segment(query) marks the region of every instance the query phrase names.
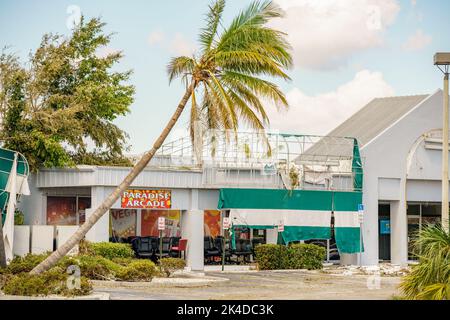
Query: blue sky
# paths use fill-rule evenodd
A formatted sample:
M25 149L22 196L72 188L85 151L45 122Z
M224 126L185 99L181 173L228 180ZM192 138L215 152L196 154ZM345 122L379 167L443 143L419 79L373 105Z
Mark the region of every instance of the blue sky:
M277 0L287 13L286 19L274 22L274 26L288 33L293 47L296 66L290 73L293 81L279 84L287 93L292 109L287 113L271 112L273 129L308 134L324 134L360 108L372 98L379 96L431 93L442 86L442 77L432 64L433 54L437 51L450 51L450 38L444 31L450 32L450 20L445 16L450 10L450 0ZM66 24L71 17L70 6L76 5L87 18L101 16L106 23L108 32L116 32L109 47L104 51L123 50L125 57L118 68L125 70L134 69L131 82L136 86L135 101L128 116L119 119L115 122L129 134L133 154L147 149L160 132L183 94L183 87L178 82L169 86L165 68L171 56L192 52L195 48L198 31L202 24L209 0L122 1L116 0L67 1L45 0L0 0L0 47L11 46L10 50L18 53L23 59L38 46L42 35L47 32L70 34ZM228 0L224 25L250 1ZM183 116L173 136L181 135L186 125L187 118Z

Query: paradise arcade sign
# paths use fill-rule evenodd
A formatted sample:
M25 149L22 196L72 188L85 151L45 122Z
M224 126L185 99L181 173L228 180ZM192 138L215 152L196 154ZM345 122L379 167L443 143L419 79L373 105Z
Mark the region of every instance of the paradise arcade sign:
M171 209L171 190L152 190L132 189L126 191L122 194L121 201L121 207L129 209Z

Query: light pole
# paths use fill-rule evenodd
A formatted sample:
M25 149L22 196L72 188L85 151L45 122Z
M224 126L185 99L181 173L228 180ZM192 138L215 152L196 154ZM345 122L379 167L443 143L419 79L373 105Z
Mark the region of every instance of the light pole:
M450 53L436 53L434 57L434 63L444 74L443 108L443 122L442 155L442 216L441 220L444 229L448 234L449 230L449 203L448 201L449 187L448 171L449 147L449 79Z

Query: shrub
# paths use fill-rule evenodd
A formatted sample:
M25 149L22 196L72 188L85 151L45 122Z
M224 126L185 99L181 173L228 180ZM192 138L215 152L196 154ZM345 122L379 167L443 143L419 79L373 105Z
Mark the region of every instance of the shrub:
M114 279L116 273L120 270L121 266L117 264L112 261L100 256L79 255L74 257L67 256L62 259L58 265L65 269L71 265L76 265L80 267L81 275L94 280L103 280Z
M285 269L287 264L288 258L288 252L287 247L283 245L269 244L261 244L255 247L255 254L257 263L260 270L266 270Z
M175 271L183 269L186 265L186 264L185 260L178 258L163 258L159 260L159 264L163 273L168 277Z
M256 261L260 270L291 269L322 269L322 263L325 257L325 249L319 246L310 244L296 244L288 246L271 244L257 245L255 251Z
M45 296L53 294L68 296L73 296L86 295L90 294L92 290L92 286L86 277L80 277L80 287L71 289L67 286L68 274L62 268L56 267L44 273L37 275L32 275L28 273L22 273L14 275L10 275L6 282L2 285L2 290L5 294L25 296Z
M45 253L46 254L35 255L37 254L28 254L23 257L16 256L10 263L7 267L2 269L0 273L5 274L17 274L26 272L30 272L33 268L43 261L49 254Z
M137 260L137 259L124 266L119 269L116 274L116 279L124 281L147 281L151 280L154 276L158 274L158 271L155 264L149 260Z
M130 258L115 258L111 260L113 261L113 262L121 266L127 266L134 261L136 261L136 259Z
M107 242L97 243L91 243L85 242L82 246L82 250L84 254L92 255L97 256L101 256L107 259L112 260L116 258L131 258L135 257L134 251L132 249L130 244L120 243L111 243Z
M288 254L289 260L287 269L306 269L311 270L322 269L322 263L326 255L326 251L323 247L311 244L293 244L288 247Z

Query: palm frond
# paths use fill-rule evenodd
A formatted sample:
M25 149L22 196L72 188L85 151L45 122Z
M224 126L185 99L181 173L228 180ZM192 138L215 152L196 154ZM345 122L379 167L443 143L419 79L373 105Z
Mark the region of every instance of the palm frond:
M214 4L209 6L209 11L206 17L206 26L201 30L200 37L200 42L202 45L203 53L206 53L210 51L213 43L218 31L218 29L222 16L225 6L225 0L217 0Z
M241 90L243 86L247 87L253 94L252 100L255 98L259 100L258 97L269 99L272 102L278 107L288 107L288 102L283 92L279 89L277 85L269 81L265 80L242 73L230 71L225 71L222 76L222 81L240 89ZM246 91L245 96L249 95Z
M267 23L270 19L275 18L282 17L284 13L279 6L272 1L254 1L248 6L246 10L242 11L232 22L230 26L223 34L217 46L218 50L221 50L223 47L228 46L233 42L233 37L247 27L260 27Z
M231 71L254 75L264 75L282 78L286 80L290 80L290 77L283 71L284 67L269 57L254 51L242 50L219 52L215 55L215 59L218 65L226 71Z
M167 67L167 71L169 78L169 83L171 83L175 78L186 75L187 74L192 74L194 70L195 66L196 63L194 59L186 56L182 56L178 57L172 58Z

